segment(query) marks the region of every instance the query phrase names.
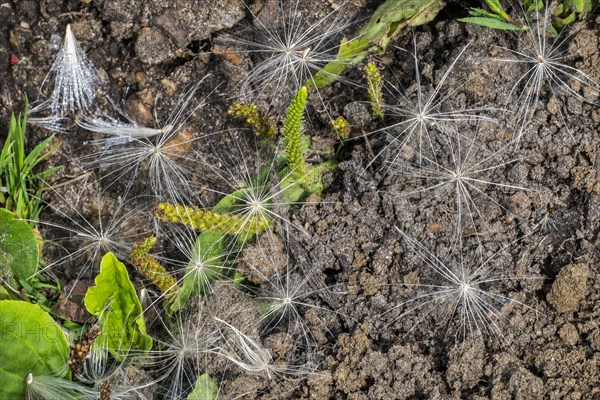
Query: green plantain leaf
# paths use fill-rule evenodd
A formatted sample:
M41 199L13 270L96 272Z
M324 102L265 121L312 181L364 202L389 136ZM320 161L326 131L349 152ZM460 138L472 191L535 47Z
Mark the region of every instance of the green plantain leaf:
M117 358L123 358L131 349L148 351L152 346L152 339L147 334L141 306L134 287L130 280L125 266L111 253L107 253L101 261L100 272L95 279L96 286L88 288L84 301L86 308L91 314L97 316L101 327L101 333L95 342L106 343L110 352Z
M70 378L68 371L69 346L65 335L58 324L45 312L39 306L25 302L10 300L2 300L0 304L0 352L1 356L0 369L0 399L26 399L26 379L30 373L34 376L52 376Z
M39 249L38 244L32 229L28 223L22 220L17 220L14 214L4 209L0 208L0 276L10 281L17 282L21 280L25 281L32 277L37 271L39 260Z
M219 389L217 385L206 372L198 377L193 391L188 395L187 400L216 400L218 396Z

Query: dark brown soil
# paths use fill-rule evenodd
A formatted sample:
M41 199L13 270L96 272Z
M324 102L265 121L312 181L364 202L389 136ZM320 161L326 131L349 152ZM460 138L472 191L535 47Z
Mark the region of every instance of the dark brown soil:
M513 187L482 186L472 199L482 217L464 229L460 247L454 239L457 228L453 193L418 190L423 181L390 173L385 162L398 156L398 149L381 129L395 120L371 121L362 74L358 67L346 75L358 85L336 83L311 97L306 131L314 140L311 161L320 160L324 151L336 144L341 163L325 180L328 186L324 198L284 212L292 227L279 226L266 246L252 245L240 256L240 269L261 288L266 289L265 276L285 269L286 256L296 278L309 274L314 292L303 315L309 343L288 343L281 330L268 331L260 338L279 364L309 363L311 374L266 379L217 362L205 368L221 386L223 398L243 394L243 398L382 399L487 399L591 399L600 397L600 310L599 248L600 186L599 159L600 107L575 98L542 93L536 114L519 142L507 148L513 131L505 124L459 124L462 134L477 135L477 147L494 154L492 162L502 165L485 178ZM165 121L181 92L206 76L200 94L208 97L208 105L194 113L186 127L203 138L194 143L193 179L198 185L225 192L231 189L205 163L224 166L240 161L231 149L256 158L251 142L239 130L241 122L228 116L227 109L239 96L239 79L251 69L252 58L248 54L210 53L221 35L243 32L253 22L249 11L238 0L41 0L14 0L0 4L0 105L0 126L5 130L10 112L21 110L24 93L35 100L67 23L71 23L79 43L109 84L106 90L140 121ZM436 20L417 29L416 44L423 85L429 93L467 43L472 42L442 88L443 93L455 91L446 107L502 107L518 103L519 92L511 90L524 71L491 59L507 55L494 46L519 47L517 35L453 21L462 5L453 2ZM461 334L458 316L448 319L447 303L406 303L440 281L402 237L401 230L441 259L457 262L459 256L472 267L491 257L488 269L502 278L485 288L501 299L479 319L495 323ZM94 171L87 178L61 188L58 195L49 194L49 203L72 217L95 218L99 207L92 199L103 196L106 215L123 211L117 205L128 182L99 181L102 171ZM566 63L579 68L600 83L600 17L594 16L573 26L565 43ZM415 67L409 52L413 45L411 34L398 38L387 53L375 59L387 81L401 86L410 98L415 91ZM56 178L63 183L84 173L87 134L75 128L56 137L62 149L50 162L65 167ZM342 114L353 124L353 139L340 145L323 109L333 117ZM329 1L305 0L302 12L316 19L333 9ZM357 19L366 20L378 2L356 2L348 6ZM258 104L281 121L288 101ZM254 314L236 317L249 335L260 328ZM229 300L233 305L255 307L256 299L241 294ZM153 230L146 210L145 217L132 223L139 233ZM148 183L141 174L130 193L144 196ZM28 139L32 145L50 134L41 128L33 128ZM211 299L204 304L218 314L227 302ZM53 271L63 280L73 279L76 271ZM209 206L219 199L212 191L202 197ZM264 267L265 247L276 265ZM264 266L252 276L252 262ZM432 145L443 153L446 149L441 141ZM405 164L414 168L416 162L407 155ZM45 219L59 218L49 208ZM370 152L382 155L374 161ZM372 132L365 140L361 131ZM251 7L258 11L261 0ZM164 237L163 250L170 247Z

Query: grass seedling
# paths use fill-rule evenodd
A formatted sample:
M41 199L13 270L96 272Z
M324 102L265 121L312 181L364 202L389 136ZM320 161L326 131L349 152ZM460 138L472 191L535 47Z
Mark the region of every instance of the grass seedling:
M528 26L516 20L504 10L499 0L485 0L485 4L488 6L489 10L473 7L468 10L470 17L458 19L459 21L464 22L477 24L495 29L508 30L526 30Z
M539 279L539 277L518 277L508 271L508 266L500 259L513 242L485 258L479 250L467 250L462 241L457 248L445 257L438 257L420 243L397 228L399 234L405 244L418 258L422 264L422 274L431 278L420 279L428 283L408 284L403 285L418 291L412 298L402 302L386 312L385 314L400 310L401 314L393 317L392 323L399 321L413 313L418 313L416 322L411 322L411 326L404 336L408 335L418 326L431 318L442 320L447 327L443 330L447 339L454 331L455 339L465 338L469 335L488 336L505 342L505 337L502 331L504 325L509 322L506 313L505 305L516 305L532 311L531 307L499 291L496 286L503 283L528 279Z
M47 185L47 179L61 168L55 167L39 172L34 171L39 164L55 152L57 148L50 145L53 137L51 136L40 143L30 152L26 154L26 141L27 101L23 115L12 115L9 132L0 154L0 206L13 212L20 218L29 220L33 226L38 219L42 206L41 198L43 190Z
M462 18L458 21L477 24L495 29L506 30L514 30L525 31L531 28L528 24L517 20L505 11L499 0L484 0L489 10L473 7L468 10L470 17ZM554 11L552 14L552 24L550 28L553 33L559 32L568 26L574 23L578 17L581 18L592 12L594 0L559 0L553 5ZM542 11L550 4L544 0L520 0L519 6L523 11L526 21L529 21L534 13Z

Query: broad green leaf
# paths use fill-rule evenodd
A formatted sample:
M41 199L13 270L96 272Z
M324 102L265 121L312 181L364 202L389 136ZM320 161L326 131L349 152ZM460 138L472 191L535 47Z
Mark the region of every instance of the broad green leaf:
M25 221L16 219L14 214L4 209L0 209L0 276L10 273L12 281L27 280L33 276L37 272L39 260L39 249L37 241L31 226ZM6 268L10 269L8 271L2 270Z
M476 24L495 29L508 30L523 30L523 28L513 24L499 20L495 18L481 17L467 17L465 18L461 18L457 21L468 23L472 23Z
M385 50L391 40L397 36L403 28L421 25L432 20L445 5L445 2L441 0L388 0L381 4L371 17L368 23L359 30L357 37L363 40L367 40Z
M98 318L101 328L101 332L96 342L106 343L110 352L116 357L120 358L133 349L138 350L150 350L152 346L152 339L147 334L141 306L134 287L130 280L125 266L111 253L107 253L101 261L100 272L95 279L96 285L89 288L84 298L84 302L87 310Z
M593 8L593 0L564 0L564 7L573 11L576 13L586 14L591 12Z
M39 306L26 302L10 300L2 300L0 304L0 399L26 399L26 378L30 373L34 376L52 376L69 378L68 369L69 347L65 335L58 324L45 312Z
M206 372L198 377L193 391L188 395L187 400L216 400L218 396L219 389L217 385Z
M281 181L280 180L281 193L284 200L287 204L291 205L296 204L300 202L309 195L305 189L299 182L297 178L291 172L290 167L286 167L280 171Z

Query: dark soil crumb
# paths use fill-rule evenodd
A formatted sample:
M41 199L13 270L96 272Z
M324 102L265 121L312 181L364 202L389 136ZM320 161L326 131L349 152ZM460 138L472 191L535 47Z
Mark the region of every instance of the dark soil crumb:
M600 398L600 148L600 110L589 89L570 79L568 87L591 101L545 89L518 143L509 144L515 133L502 109L518 103L524 70L497 60L507 56L502 47L524 50L518 35L454 21L448 15L478 1L449 0L449 8L434 21L394 40L386 54L372 58L380 66L384 80L412 99L418 95L412 51L415 34L421 84L427 94L434 90L455 58L470 44L440 89L449 109L482 107L502 122L459 125L457 137L477 137L469 151L494 155L477 159L484 168L495 162L486 179L500 184L475 186L471 224L457 240L456 200L451 189L422 190L422 185L435 179L418 175L442 159L419 160L415 151L400 150L383 128L397 121L390 114L383 120L373 120L360 66L346 73L353 85L338 82L310 97L305 132L314 139L309 162L319 161L334 153L339 156L339 167L324 176L324 198L311 197L305 204L285 209L283 217L291 240L282 235L283 228L264 235L239 254L236 265L249 281L244 291L232 284L216 283L187 329L195 330L198 316L222 339L233 341L235 335L213 317L224 319L270 351L275 366L300 365L302 370L269 379L262 373L251 374L210 352L202 362L225 398L268 399L592 399ZM231 104L243 97L240 80L250 71L258 56L223 44L223 37L243 37L261 28L259 20L281 25L274 9L279 1L197 0L67 0L0 1L0 144L5 137L9 113L21 111L25 94L34 102L69 22L81 46L106 82L105 91L139 124L161 127L185 91L205 77L197 102L208 101L184 123L185 136L177 138L181 157L190 163L189 178L202 201L212 205L248 177L238 175L247 154L256 155L255 141L243 139L249 131L226 113ZM63 218L98 220L101 214L144 212L145 217L129 223L138 233L162 232L149 217L154 200L144 196L151 182L140 170L130 181L98 179L105 171L91 170L84 160L90 152L103 150L85 130L74 127L54 139L61 149L45 163L65 166L55 177L61 187L45 196L55 211L42 216L58 223ZM403 232L440 261L472 263L492 272L478 287L493 299L494 307L484 307L464 333L457 308L440 296L432 301L427 295L447 283L404 238ZM290 266L296 276L310 276L300 313L302 324L285 315L283 328L267 330L256 295L269 278L283 275ZM565 61L600 83L600 18L596 15L572 25L562 49ZM86 322L82 296L88 282L71 282L80 275L79 264L72 262L57 275L74 295L56 310L75 321ZM315 0L299 1L301 16L321 19L342 2ZM280 98L257 100L259 107L281 125L288 104ZM342 114L352 125L350 139L341 144L328 120ZM367 21L378 2L352 1L347 5L358 21ZM150 382L152 372L130 367L120 381ZM40 127L31 127L28 139L30 146L50 135ZM169 398L154 386L146 387L143 399ZM125 192L145 207L121 207ZM451 145L440 140L426 145L444 151ZM389 169L392 158L404 167L398 174ZM147 287L139 279L134 282L138 290ZM394 88L384 100L394 102Z

